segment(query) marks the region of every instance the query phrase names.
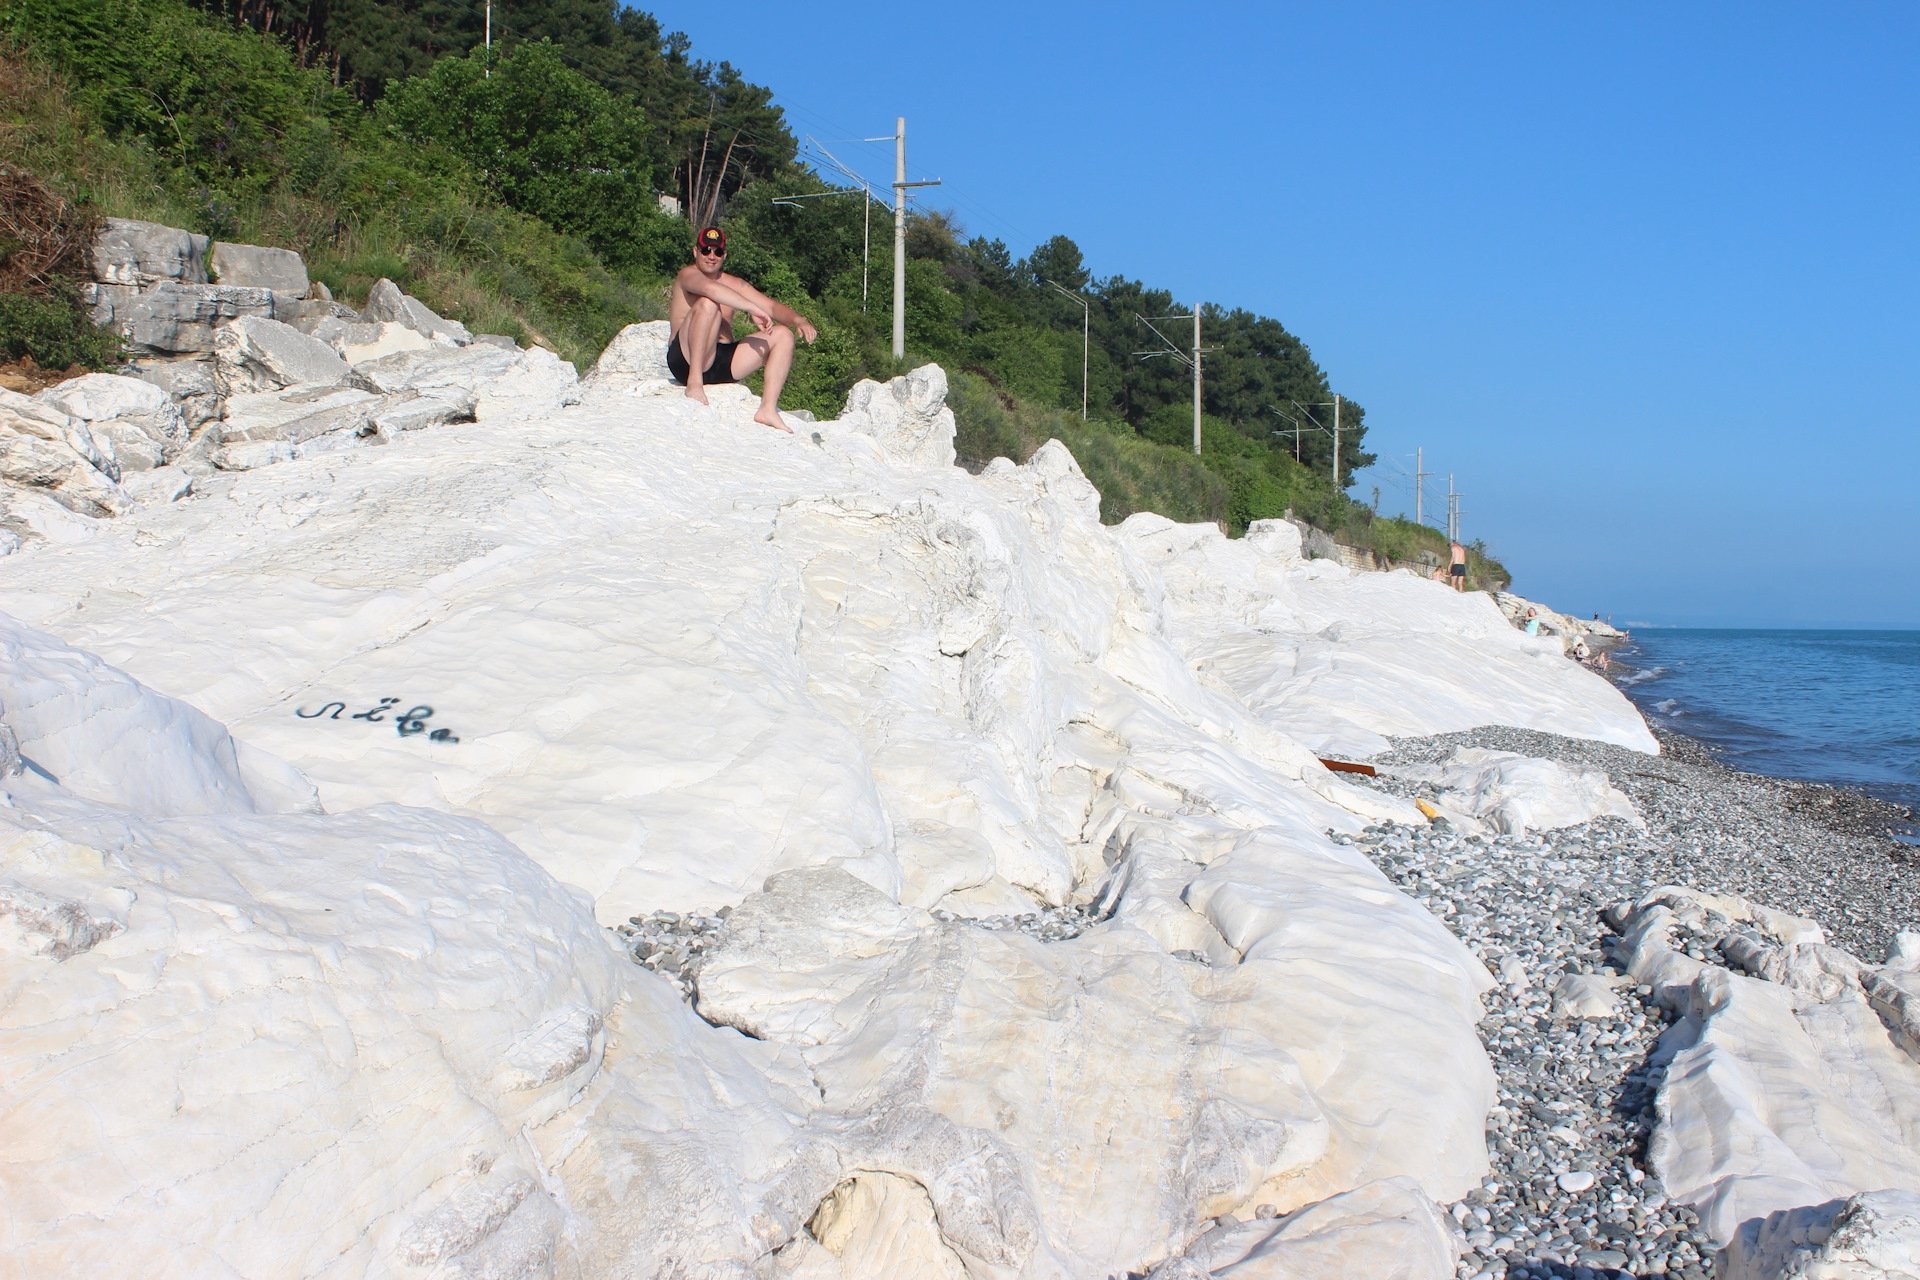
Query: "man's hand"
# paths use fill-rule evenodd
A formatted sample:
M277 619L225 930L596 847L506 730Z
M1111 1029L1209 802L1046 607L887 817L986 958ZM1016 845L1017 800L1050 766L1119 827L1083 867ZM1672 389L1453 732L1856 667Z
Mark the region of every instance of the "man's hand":
M770 314L763 310L753 309L748 312L759 333L764 334L770 333L774 327L774 321Z
M817 340L817 332L814 326L803 316L796 316L796 322L794 327L799 336L810 345Z

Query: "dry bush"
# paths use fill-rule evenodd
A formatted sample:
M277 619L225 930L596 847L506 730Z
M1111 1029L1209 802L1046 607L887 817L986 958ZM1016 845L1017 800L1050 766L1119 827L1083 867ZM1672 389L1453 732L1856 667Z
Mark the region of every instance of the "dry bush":
M56 194L32 175L6 164L0 164L0 292L51 298L62 285L71 286L89 279L89 250L98 229L99 218L89 210Z

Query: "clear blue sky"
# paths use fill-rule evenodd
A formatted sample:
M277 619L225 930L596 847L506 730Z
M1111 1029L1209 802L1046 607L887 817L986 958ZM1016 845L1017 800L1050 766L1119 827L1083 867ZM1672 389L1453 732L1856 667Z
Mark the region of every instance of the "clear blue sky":
M774 91L796 135L811 134L873 180L892 180L892 144L850 142L907 120L909 177L943 179L923 200L1022 255L1054 233L1073 238L1096 276L1123 274L1198 300L1270 314L1307 342L1339 391L1367 406L1369 448L1383 457L1349 492L1411 515L1414 449L1425 447L1429 518L1442 511L1449 471L1463 494L1464 528L1509 564L1518 591L1570 612L1673 625L1920 625L1920 4L1637 3L1013 4L992 0L958 7L851 3L652 7L664 26Z

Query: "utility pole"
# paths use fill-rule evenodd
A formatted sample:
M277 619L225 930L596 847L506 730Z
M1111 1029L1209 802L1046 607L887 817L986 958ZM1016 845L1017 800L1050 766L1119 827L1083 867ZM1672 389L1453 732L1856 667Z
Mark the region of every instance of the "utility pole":
M486 51L490 56L491 44L491 13L492 5L491 0L487 0L485 7L485 24L484 43ZM483 78L490 78L490 65L483 70ZM486 60L490 64L490 57Z
M1458 494L1455 489L1453 472L1448 474L1447 516L1447 535L1450 542L1458 542Z
M892 319L892 354L896 361L904 357L905 259L905 225L904 218L906 182L905 155L905 117L897 117L895 138L896 150L896 174L893 186L895 201L894 290Z
M1415 492L1416 518L1416 525L1423 523L1422 514L1423 483L1426 474L1423 469L1423 448L1417 446L1416 453Z
M1332 478L1336 494L1340 489L1340 471L1341 409L1342 397L1337 393L1334 403L1334 416Z
M939 180L908 182L906 176L905 117L897 117L895 138L896 150L896 176L893 185L895 196L895 233L892 353L896 361L904 357L905 321L905 202L907 189L940 185Z
M1201 454L1202 448L1201 432L1202 428L1202 362L1201 317L1204 305L1196 301L1193 317L1193 450L1197 456Z
M1090 337L1090 310L1088 302L1080 295L1066 289L1054 282L1047 280L1048 285L1077 303L1083 307L1083 405L1082 412L1083 422L1088 419L1088 356Z

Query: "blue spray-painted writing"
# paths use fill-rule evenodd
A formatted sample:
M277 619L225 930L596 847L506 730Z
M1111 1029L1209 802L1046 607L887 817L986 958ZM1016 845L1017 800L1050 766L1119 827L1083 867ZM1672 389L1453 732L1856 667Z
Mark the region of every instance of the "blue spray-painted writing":
M428 730L426 722L435 714L433 707L426 704L416 704L400 714L394 722L399 737L423 735L430 741L440 743L457 743L461 740L446 728ZM388 713L403 701L397 697L382 697L376 706L354 714L349 718L370 723L382 723ZM338 720L347 707L345 701L333 700L322 704L317 710L310 711L297 707L294 714L301 718Z

